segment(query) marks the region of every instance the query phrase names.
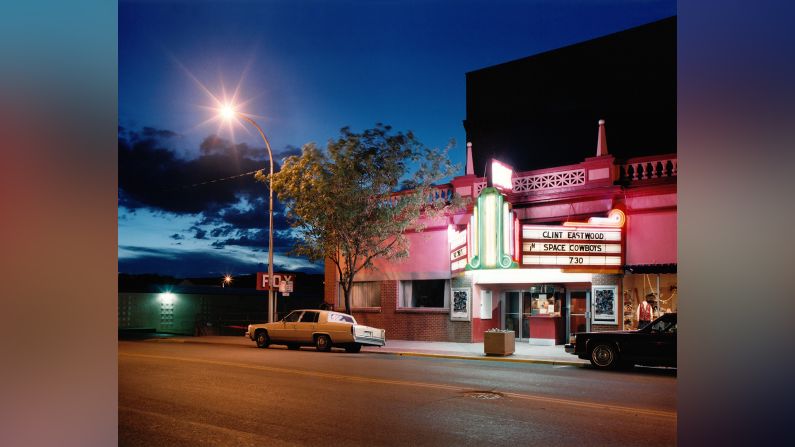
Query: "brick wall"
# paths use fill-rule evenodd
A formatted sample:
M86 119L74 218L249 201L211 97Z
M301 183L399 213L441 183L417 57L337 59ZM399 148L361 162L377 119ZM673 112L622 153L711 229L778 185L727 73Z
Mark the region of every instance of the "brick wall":
M337 272L335 264L327 259L324 268L324 302L329 305L334 306L335 302L337 286Z
M450 321L449 309L397 309L399 281L381 281L381 308L352 310L352 312L358 323L385 329L386 331L387 339L421 341L472 342L472 322Z

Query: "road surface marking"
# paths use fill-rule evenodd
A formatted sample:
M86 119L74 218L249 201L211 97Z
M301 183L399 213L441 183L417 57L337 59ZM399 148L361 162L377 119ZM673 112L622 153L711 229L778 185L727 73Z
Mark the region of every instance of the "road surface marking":
M164 360L170 360L226 366L288 374L356 382L416 387L438 389L461 393L474 391L470 388L434 383L374 378L285 368L248 364L244 363L181 357L141 354L119 353L119 357L131 357ZM625 406L557 398L526 394L498 391L504 396L518 399L591 409L615 411L674 419L678 416L675 411L656 410Z

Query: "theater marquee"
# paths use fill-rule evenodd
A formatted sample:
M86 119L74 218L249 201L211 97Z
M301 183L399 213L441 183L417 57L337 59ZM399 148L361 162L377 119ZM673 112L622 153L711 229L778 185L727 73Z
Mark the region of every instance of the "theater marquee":
M616 268L623 264L622 228L625 221L624 213L619 210L612 210L607 218L592 218L586 223L568 223L559 226L543 225L522 225L522 250L521 265L528 267L544 266L549 267L607 267Z

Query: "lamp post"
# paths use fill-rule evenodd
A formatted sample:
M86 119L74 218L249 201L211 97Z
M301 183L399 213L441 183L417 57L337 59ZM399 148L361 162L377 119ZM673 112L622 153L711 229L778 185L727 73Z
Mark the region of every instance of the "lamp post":
M261 127L251 118L241 113L236 111L230 106L226 106L222 108L221 113L224 118L230 119L234 117L238 117L246 121L255 127L258 131L266 146L268 152L270 165L269 186L269 237L268 246L269 250L268 261L268 282L269 286L268 295L268 321L273 323L275 314L273 287L274 280L273 271L273 195L272 182L274 165L272 153L270 145Z
M232 282L232 278L231 275L225 275L225 276L222 282L222 288L226 286L225 285L229 284Z

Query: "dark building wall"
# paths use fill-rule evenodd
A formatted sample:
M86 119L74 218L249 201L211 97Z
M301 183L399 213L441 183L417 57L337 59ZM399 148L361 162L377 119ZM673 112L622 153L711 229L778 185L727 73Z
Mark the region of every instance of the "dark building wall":
M577 163L596 154L597 121L606 119L609 152L619 159L676 152L676 16L666 19L574 45L475 71L466 74L466 119L464 123L468 141L473 143L473 158L476 175L482 176L488 160L495 157L512 165L518 170L530 170Z

